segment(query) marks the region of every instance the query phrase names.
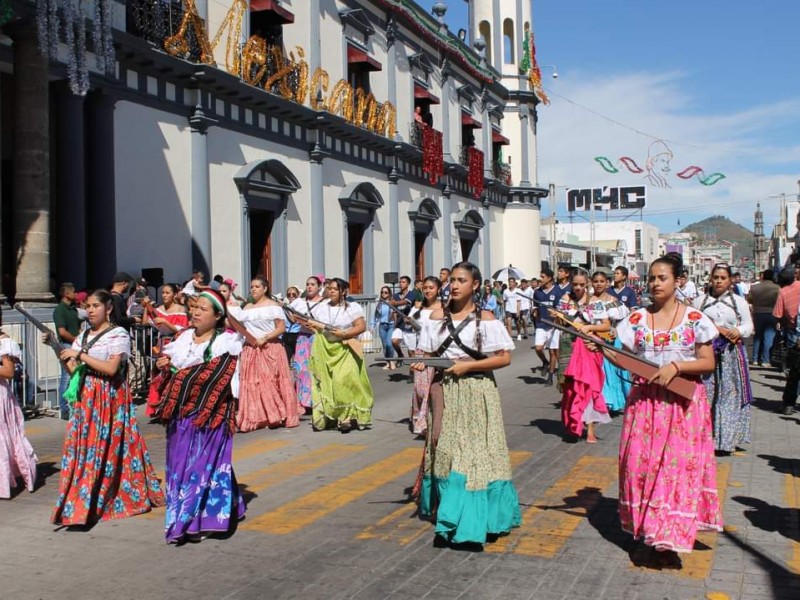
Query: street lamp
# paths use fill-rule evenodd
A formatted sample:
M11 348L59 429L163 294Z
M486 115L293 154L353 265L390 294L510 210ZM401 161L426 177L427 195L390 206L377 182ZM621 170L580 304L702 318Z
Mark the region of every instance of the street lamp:
M539 68L540 70L546 68L550 68L553 70L552 77L553 79L557 79L559 76L556 65L552 64L548 65L540 65Z

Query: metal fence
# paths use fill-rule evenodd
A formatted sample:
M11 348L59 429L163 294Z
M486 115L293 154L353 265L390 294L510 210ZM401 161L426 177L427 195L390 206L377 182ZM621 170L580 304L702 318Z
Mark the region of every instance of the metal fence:
M3 331L19 344L22 351L22 363L14 382L15 392L25 410L32 411L59 413L59 387L62 370L60 363L54 352L42 342L42 334L20 314L13 310L3 311ZM158 347L159 341L157 330L149 326L136 325L131 330L131 353L128 364L128 380L131 391L137 401L144 401L147 396L154 367L153 349ZM377 331L369 327L376 306L377 296L356 296L352 300L360 305L365 314L368 330L361 337L365 353L381 353L381 343ZM54 306L28 307L34 316L55 331L52 315Z

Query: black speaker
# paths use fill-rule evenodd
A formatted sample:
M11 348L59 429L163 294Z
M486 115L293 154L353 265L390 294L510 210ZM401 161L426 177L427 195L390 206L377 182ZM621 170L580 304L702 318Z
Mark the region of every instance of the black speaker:
M164 283L164 268L143 268L141 271L141 277L147 281L149 285L157 289L161 287Z
M399 276L398 272L384 272L384 284L396 285L399 281Z

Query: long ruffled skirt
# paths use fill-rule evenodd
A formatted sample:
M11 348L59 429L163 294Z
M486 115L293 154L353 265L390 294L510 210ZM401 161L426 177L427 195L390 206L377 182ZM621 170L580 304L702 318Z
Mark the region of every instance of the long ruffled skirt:
M642 384L633 387L624 418L619 457L619 511L622 528L657 549L689 553L693 548L698 530L721 530L722 519L716 481L716 466L710 412L704 387L698 383L693 400L683 399L659 386Z
M312 405L312 380L309 368L309 362L314 335L300 332L297 338L294 356L291 365L294 377L296 395L300 404L305 408L310 408Z
M712 414L714 445L716 450L731 452L739 445L750 442L751 409L750 402L752 396L746 358L740 346L728 344L716 356L716 366L714 374L705 381L705 389L712 406Z
M603 366L604 370L605 380L603 390L603 395L607 407L609 411L620 412L624 411L627 398L630 392L631 386L629 379L630 375L624 370L617 367L606 359ZM622 345L618 338L615 338L613 344L617 348L622 348Z
M447 376L443 382L444 407L441 416L441 425L435 422L436 410L429 412L428 433L429 438L425 452L422 482L419 498L420 515L435 517L435 533L454 543L485 543L489 534L502 534L521 524L521 514L517 492L511 479L511 468L498 390L492 377L477 378L471 377L454 378Z
M277 427L284 425L289 428L298 426L300 410L285 351L282 343L266 343L260 348L245 345L240 358L239 404L236 417L237 429L243 433L267 427Z
M232 465L233 436L222 426L214 429L198 428L192 422L194 416L172 420L167 429L166 492L166 542L171 543L181 542L185 536L213 532L229 532L245 512L246 508L236 480Z
M312 391L313 403L312 422L315 430L322 430L345 424L349 426L355 424L359 429L371 424L374 395L367 373L364 360L346 345L339 341L330 341L323 335L315 335L309 364L312 375Z
M137 422L127 383L121 383L103 377L87 375L79 399L73 407L64 443L57 503L51 518L52 523L64 525L84 525L112 519L124 518L151 511L152 507L164 505L164 498Z
M11 389L10 381L0 378L0 498L10 498L11 490L17 486L17 480L21 477L27 490L32 492L35 486L37 457L29 441L25 436L23 414Z

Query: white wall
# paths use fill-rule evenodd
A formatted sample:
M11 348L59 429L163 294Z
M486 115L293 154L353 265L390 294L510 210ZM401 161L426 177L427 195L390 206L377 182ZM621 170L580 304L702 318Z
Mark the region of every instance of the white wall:
M182 281L189 277L192 270L190 224L190 136L187 119L126 101L117 102L114 114L115 189L109 202L115 197L116 240L118 268L135 275L143 267L164 267L165 281Z
M529 277L539 274L541 269L540 226L540 211L532 208L507 208L503 215L503 227L502 231L503 249L500 266L492 266L493 270L511 264L519 268Z

